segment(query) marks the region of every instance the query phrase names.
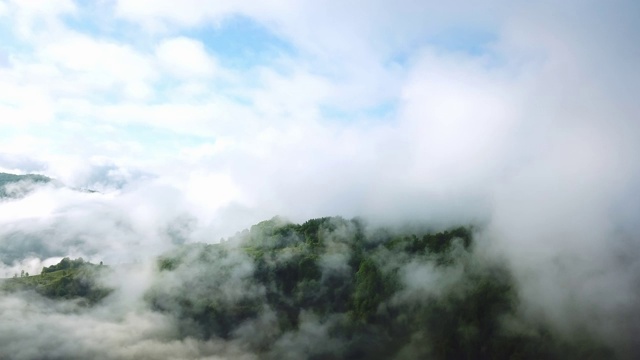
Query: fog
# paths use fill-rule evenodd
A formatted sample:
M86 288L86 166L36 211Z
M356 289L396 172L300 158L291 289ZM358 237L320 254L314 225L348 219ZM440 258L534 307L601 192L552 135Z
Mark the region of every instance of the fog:
M171 33L238 14L252 18L293 45L303 57L280 60L289 70L253 69L246 74L215 60L205 74L235 84L232 91L252 105L244 107L207 93L215 111L193 101L182 102L176 89L163 111L134 97L123 99L120 107L82 98L70 83L88 92L113 86L105 79L94 77L96 69L55 57L45 46L59 44L32 24L38 20L62 42L79 36L60 19L75 11L70 0L39 12L15 1L0 2L0 18L12 17L10 37L34 47L39 55L20 55L14 44L0 49L8 60L0 65L0 94L14 105L0 104L0 172L44 174L60 181L58 185L29 185L21 197L0 199L0 277L9 278L23 270L33 275L64 257L103 262L118 269L102 281L116 290L100 304L89 308L71 301L54 302L27 292L0 295L0 354L16 359L57 358L191 358L195 359L258 358L254 344L271 343L273 358L305 358L329 346L340 357L343 344L328 335L329 322L341 322L340 316L322 320L306 312L296 333L270 334L275 318L268 308L229 339L202 340L199 334L188 334L172 315L151 310L143 298L153 287L182 292L185 280L196 271L192 295L198 299L198 279L216 276L216 270L178 269L173 279L156 271L156 257L188 243L216 243L276 214L295 222L323 216L361 217L373 228L427 227L438 230L457 225L475 225L476 258L504 261L513 273L521 297L520 316L549 324L563 334L591 333L615 348L622 359L640 356L633 334L640 334L640 226L640 209L636 199L640 182L638 101L640 87L637 5L631 1L506 4L497 0L482 10L426 3L330 5L316 15L318 5L282 3L269 9L246 4L224 8L186 3L174 12L139 2L116 2L108 20L130 22L156 40ZM403 265L402 280L407 287L396 303L436 293L458 281L455 268L444 272L412 262ZM488 28L493 35L480 55L420 42L461 23ZM244 282L254 266L245 258L220 259L220 266L238 267L220 298L231 303L237 294L261 296L263 290ZM164 70L148 53L136 55L150 66L149 75L111 74L127 92L161 76ZM320 260L324 274L339 273L348 259L337 241ZM166 133L209 136L214 140L198 143L159 139ZM392 101L395 110L378 118L357 109ZM147 125L153 141L127 138L124 128ZM325 117L319 109L325 104L355 115L347 120ZM259 88L242 88L250 76L259 78Z

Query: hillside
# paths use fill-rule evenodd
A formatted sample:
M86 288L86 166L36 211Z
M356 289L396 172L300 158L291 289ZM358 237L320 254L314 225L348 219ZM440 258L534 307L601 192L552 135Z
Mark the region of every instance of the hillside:
M9 292L24 291L34 291L41 295L55 300L70 299L83 299L89 304L95 304L101 300L109 294L112 290L100 286L97 281L98 277L106 271L108 267L85 262L81 259L71 260L68 258L63 258L60 263L44 268L41 274L37 275L22 274L10 279L4 279L0 284L1 289Z
M264 358L371 359L405 358L464 359L593 359L612 358L612 353L584 334L564 338L541 323L520 316L518 290L508 269L499 262L479 259L474 252L475 247L471 228L461 227L434 233L404 233L385 230L367 231L359 221L336 218L313 219L299 225L275 218L256 225L221 244L212 245L198 244L185 246L159 260L160 275L146 297L152 309L173 315L180 324L182 336L194 336L204 338L245 339L248 330L252 332L248 346ZM291 342L307 344L301 348L289 346Z
M32 190L34 186L46 184L54 181L50 178L42 175L32 174L20 175L5 173L0 173L0 198L5 197L19 197L23 196Z
M20 175L7 173L0 173L0 199L5 198L9 198L13 199L20 198L27 195L33 191L36 187L48 184L53 184L57 187L65 187L63 183L55 179L43 175L33 174ZM87 193L99 193L99 191L87 188L83 188L67 187L72 190Z
M441 231L408 231L371 228L360 221L334 217L313 219L301 224L294 224L279 218L264 221L218 244L195 243L180 246L158 258L156 271L145 286L143 304L149 312L170 318L175 327L174 336L181 341L196 339L204 341L222 340L242 344L242 348L264 359L417 359L614 359L614 353L587 333L561 334L543 322L523 315L518 287L508 268L500 261L479 256L473 228L459 227ZM6 292L33 291L54 300L75 299L90 307L104 305L103 299L114 290L100 286L100 276L111 270L106 266L65 258L59 263L43 269L40 275L5 279L1 286Z

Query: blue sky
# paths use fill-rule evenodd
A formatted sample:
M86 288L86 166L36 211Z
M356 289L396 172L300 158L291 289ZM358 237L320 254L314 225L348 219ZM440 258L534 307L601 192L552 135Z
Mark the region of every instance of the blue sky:
M562 144L598 144L602 159L598 171L623 164L607 158L631 147L637 107L629 95L637 86L636 4L618 0L606 9L595 3L572 1L562 3L494 1L484 4L428 1L316 2L299 1L218 3L213 1L89 1L55 0L43 4L4 0L0 4L0 161L1 170L17 172L33 171L33 164L41 164L40 171L74 186L121 188L127 174L150 174L180 188L212 178L220 185L210 197L220 207L257 208L255 217L279 212L306 215L384 213L389 203L403 214L415 212L423 203L452 196L461 199L493 199L497 186L526 172L530 164L548 163L548 148L566 151L566 162L583 163L580 152L570 152ZM313 206L301 210L296 204L302 193ZM617 112L613 124L606 114Z
M372 54L366 39L359 39L355 47L365 47L365 56L380 56L366 61L368 69L351 69L350 54L339 46L334 55L330 39L322 39L324 47L308 47L285 30L286 24L278 24L278 13L273 19L246 9L228 9L207 15L206 3L200 19L198 14L186 24L178 23L180 10L148 16L143 11L138 19L118 12L127 6L116 2L105 3L58 1L45 10L9 2L3 3L5 21L2 30L2 54L7 67L17 69L21 62L28 66L47 67L51 76L68 80L64 86L71 94L45 87L46 101L54 107L40 117L27 115L25 122L34 122L38 127L17 127L4 133L5 137L53 135L64 142L79 135L73 131L61 129L68 125L96 144L114 139L138 144L149 152L158 152L160 148L190 147L208 143L225 134L194 126L184 130L179 124L182 119L168 119L161 124L153 120L154 108L188 107L197 113L199 104L220 102L238 112L253 112L256 117L264 115L256 105L256 95L269 91L269 81L297 81L322 87L322 91L345 87L347 99L322 95L306 104L313 120L346 122L393 121L399 99L397 92L374 89L386 86L384 79L376 81L375 77L401 76L417 49L427 47L437 51L462 53L471 56L482 56L495 36L486 29L447 27L411 36L411 43L386 50L386 54ZM129 107L130 113L149 111L149 115L129 116L125 110L116 112L124 118L112 125L108 119L97 119L101 106L116 110L119 106ZM294 109L269 109L286 118L296 117ZM362 90L358 78L371 76L366 83L374 87ZM75 102L81 109L56 105L64 102ZM108 136L101 130L93 130L102 126L109 128ZM384 56L390 57L393 61L384 65ZM61 148L52 136L52 147ZM213 112L210 119L202 123L215 122ZM176 97L176 88L185 91ZM9 99L5 104L15 106ZM214 110L210 107L202 113Z

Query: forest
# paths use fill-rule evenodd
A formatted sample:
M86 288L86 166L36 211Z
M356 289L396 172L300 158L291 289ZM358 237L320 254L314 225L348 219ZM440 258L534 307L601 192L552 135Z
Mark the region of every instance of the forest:
M32 190L34 186L45 184L52 182L52 179L43 175L33 174L20 175L0 172L0 199L6 197L11 198L15 198L23 196Z
M409 232L366 226L361 219L348 220L338 217L312 219L298 225L277 217L258 224L216 244L195 243L183 245L157 259L156 274L144 295L144 302L150 310L167 316L175 321L178 338L242 340L243 347L262 358L359 359L595 359L614 358L613 351L587 334L561 334L543 323L522 315L518 288L508 268L501 261L478 256L473 227L459 227L441 231L422 230ZM98 306L113 290L100 283L100 275L113 270L106 266L65 258L58 264L43 268L41 275L4 280L3 288L10 291L35 291L43 296L58 300L81 299L88 306Z
M89 305L97 303L109 294L111 290L99 284L98 279L107 269L102 264L96 265L85 261L81 258L73 260L65 256L58 264L43 268L41 274L31 276L23 271L20 275L15 274L13 278L4 280L1 284L3 289L10 292L23 291L33 291L41 295L55 300L72 299L81 299L85 305Z

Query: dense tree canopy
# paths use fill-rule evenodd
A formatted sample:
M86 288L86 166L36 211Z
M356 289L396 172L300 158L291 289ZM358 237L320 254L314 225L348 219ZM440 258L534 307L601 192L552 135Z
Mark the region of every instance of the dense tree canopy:
M565 338L538 323L520 317L517 287L507 268L499 262L481 261L475 257L472 229L461 227L439 232L405 233L385 230L367 231L360 221L337 218L313 219L299 225L276 218L260 223L221 244L213 245L189 245L160 259L159 266L165 278L180 278L172 287L166 287L167 281L160 281L146 296L156 310L174 314L183 324L184 336L234 338L247 326L268 323L262 336L256 336L251 346L268 358L288 357L272 342L301 329L310 315L326 332L324 341L341 345L317 348L310 358L350 358L519 359L575 359L611 357L611 353L589 338Z
M100 284L98 280L100 274L107 269L105 267L86 262L81 258L72 260L66 256L57 264L48 267L44 267L40 275L32 276L27 275L23 277L5 280L1 285L4 290L15 291L27 291L32 290L44 296L55 299L72 299L81 298L87 300L90 305L98 302L109 294L111 290Z
M560 334L542 322L521 315L518 287L508 268L500 261L477 257L472 228L461 227L440 231L410 231L376 229L366 226L358 219L328 218L313 219L301 224L292 224L278 217L260 223L219 244L184 244L158 259L158 271L143 298L150 309L173 318L178 326L178 336L185 338L241 340L243 345L262 358L283 359L305 356L312 359L389 359L594 359L613 358L613 353L589 336ZM88 305L98 304L112 291L101 284L100 277L109 267L86 262L82 259L63 258L58 264L43 268L41 274L3 280L2 289L10 291L33 291L53 299L80 299ZM303 343L301 352L292 352L292 342Z

